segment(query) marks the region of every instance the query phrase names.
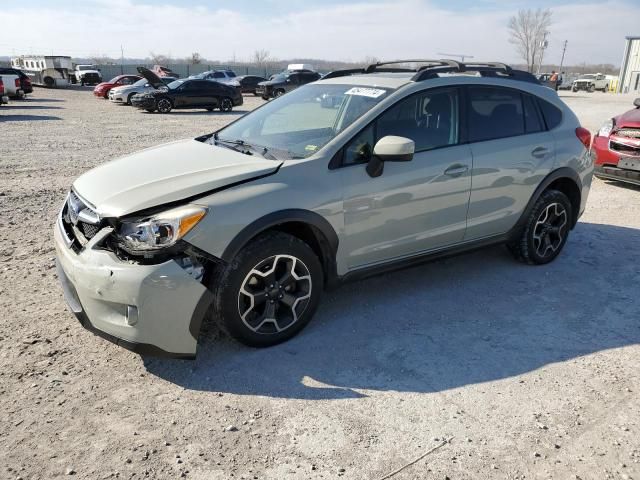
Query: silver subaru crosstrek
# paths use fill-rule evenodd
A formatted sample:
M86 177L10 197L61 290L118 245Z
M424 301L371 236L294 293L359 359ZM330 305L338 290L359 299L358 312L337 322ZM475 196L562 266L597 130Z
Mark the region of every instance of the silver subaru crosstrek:
M105 164L86 173L74 182L55 225L58 271L67 302L84 327L116 343L141 353L193 358L202 321L210 317L237 340L252 346L269 346L293 337L311 320L324 289L348 280L484 245L504 243L517 259L533 265L546 264L558 256L586 205L593 170L589 134L553 90L542 86L529 74L498 63L464 64L448 60L407 60L336 72L268 103L210 135L161 145Z

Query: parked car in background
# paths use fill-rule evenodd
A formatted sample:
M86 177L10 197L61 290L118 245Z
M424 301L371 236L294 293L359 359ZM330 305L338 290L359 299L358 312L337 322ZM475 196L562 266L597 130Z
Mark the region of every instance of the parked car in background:
M236 79L240 86L242 93L251 93L258 96L257 89L258 83L267 81L267 79L263 77L254 75L245 75L236 77Z
M133 106L151 112L168 113L174 109L188 109L203 108L209 111L219 109L223 112L229 112L236 106L242 105L243 101L242 95L238 88L221 83L208 80L192 79L178 79L165 86L161 79L153 72L143 67L138 67L138 70L156 90L135 95L130 99Z
M633 104L635 108L628 111L609 120L600 128L593 142L593 149L595 153L595 175L600 178L620 181L640 185L640 98L636 98Z
M593 169L589 133L554 91L541 86L528 72L518 72L505 65L422 60L420 69L406 70L407 60L332 73L333 77L301 87L209 134L147 149L99 166L75 180L54 226L58 277L69 305L83 326L118 344L142 353L194 358L203 319L210 318L237 340L253 347L267 347L291 339L311 321L326 287L442 256L496 244L506 244L517 261L543 266L559 256L586 205ZM172 82L184 86L194 83L229 88L216 82L195 79ZM340 96L341 102L326 108L318 99ZM462 290L450 306L465 296ZM577 241L569 255L582 246Z
M597 90L604 92L608 91L609 87L609 81L604 74L599 73L595 74L586 74L581 76L574 81L572 87L572 91L575 92L582 90L589 92L593 92Z
M145 77L130 85L112 88L109 93L108 97L111 102L118 103L123 103L131 106L131 101L134 95L142 93L153 92L156 88L150 84ZM173 77L159 77L161 81L165 86L177 79Z
M14 68L0 67L0 75L14 75L20 78L20 88L25 95L33 93L33 88L32 83L28 75L22 71L18 69Z
M4 82L3 84L3 79L0 75L0 105L8 103L9 98L8 97L5 93Z
M231 70L211 70L198 74L190 76L189 78L193 79L212 80L231 85L238 85L236 78L236 74Z
M321 76L318 72L307 70L293 70L274 75L269 80L258 83L256 90L256 94L261 96L265 100L278 97L303 85L319 80Z
M72 79L72 83L80 83L82 86L87 85L91 85L98 84L102 82L102 75L100 71L96 66L92 65L83 65L79 64L75 66Z
M572 74L568 74L562 73L561 76L562 77L560 82L558 85L558 90L572 90L574 81L578 78L576 75Z
M174 72L168 67L160 65L154 65L152 69L150 70L153 71L158 77L169 76L167 77L180 78L179 74L178 74Z
M107 99L110 91L113 88L122 86L131 85L140 80L142 77L135 75L120 75L113 78L109 81L100 83L94 87L93 93L95 96L100 97Z
M18 75L10 74L2 74L4 83L5 93L9 98L16 99L22 99L25 95L23 91L22 91L20 78Z

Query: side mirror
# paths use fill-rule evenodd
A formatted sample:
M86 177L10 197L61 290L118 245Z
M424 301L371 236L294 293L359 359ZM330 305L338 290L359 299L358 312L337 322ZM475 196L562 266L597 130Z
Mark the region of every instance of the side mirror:
M385 136L378 141L374 148L373 154L366 167L367 173L374 178L382 175L384 168L384 162L398 162L411 161L415 152L415 144L413 140L404 137L394 136Z
M374 148L374 156L378 157L383 161L401 162L406 161L411 161L415 152L415 145L414 141L408 138L396 136L385 136L377 142Z
M639 97L635 99L633 103L637 108L640 108L640 97Z

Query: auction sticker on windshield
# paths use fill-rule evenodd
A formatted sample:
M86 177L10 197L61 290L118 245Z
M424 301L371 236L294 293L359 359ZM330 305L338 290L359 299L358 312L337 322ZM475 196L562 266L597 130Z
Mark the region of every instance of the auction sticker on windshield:
M354 87L349 90L345 92L345 95L356 95L369 97L373 98L377 98L385 94L386 90L371 88Z

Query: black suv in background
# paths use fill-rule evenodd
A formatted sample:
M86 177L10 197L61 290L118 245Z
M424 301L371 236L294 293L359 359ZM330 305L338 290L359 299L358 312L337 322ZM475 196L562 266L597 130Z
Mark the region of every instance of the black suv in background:
M21 89L25 95L33 92L33 88L29 77L25 73L18 69L4 67L0 67L0 75L17 75L20 79Z
M254 75L245 75L236 77L238 84L239 82L242 93L253 93L254 95L258 95L257 91L257 87L259 83L267 81L267 79L263 77Z
M173 109L189 109L202 108L211 111L217 108L224 112L231 111L234 106L243 105L243 99L240 88L209 80L191 79L179 79L165 85L155 73L143 67L138 67L139 73L145 77L151 86L158 90L137 94L132 97L131 102L133 106L151 112L169 113Z
M288 71L274 75L267 81L259 83L256 89L256 95L259 95L266 100L280 96L303 85L319 80L322 76L318 73L310 70L296 70L294 71Z

